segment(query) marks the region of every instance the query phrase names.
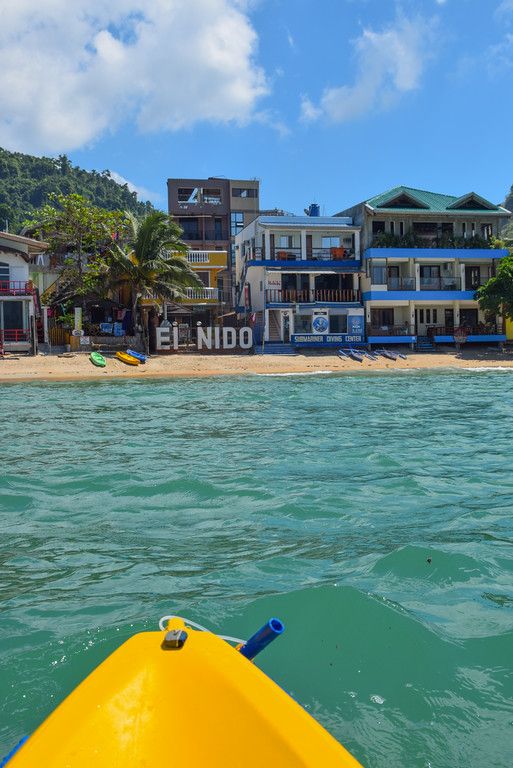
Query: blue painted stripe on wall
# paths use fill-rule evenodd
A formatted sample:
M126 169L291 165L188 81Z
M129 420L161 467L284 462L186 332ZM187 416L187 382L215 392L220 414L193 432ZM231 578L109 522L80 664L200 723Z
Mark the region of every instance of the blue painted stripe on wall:
M402 300L433 301L474 300L475 295L475 291L434 291L421 290L417 291L372 291L364 293L362 297L363 301L377 300L390 302Z
M358 260L337 260L331 261L303 260L290 261L276 260L251 260L247 262L247 268L256 267L265 267L272 270L289 271L299 271L309 269L323 270L352 273L359 271L362 263Z
M467 339L468 342L478 343L481 342L506 342L506 335L498 334L490 334L488 335L469 335ZM433 340L437 343L454 343L454 336L444 335L435 335Z
M416 342L417 336L401 336L397 337L385 336L368 336L368 342L372 344L407 344Z
M498 259L503 258L509 254L508 249L473 249L449 248L445 249L441 248L367 248L364 254L366 259L373 258L403 258L426 259L459 259L465 261L469 259Z

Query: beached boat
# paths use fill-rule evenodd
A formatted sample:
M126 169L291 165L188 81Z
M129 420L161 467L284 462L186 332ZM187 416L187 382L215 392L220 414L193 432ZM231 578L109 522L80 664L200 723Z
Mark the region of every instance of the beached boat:
M98 352L96 351L92 351L89 356L89 358L94 365L98 367L102 367L102 368L106 366L106 361L104 357Z
M127 349L127 354L133 357L138 360L139 360L139 362L144 364L147 360L147 356L131 349Z
M355 350L351 349L348 352L351 358L359 362L363 362L363 354Z
M222 638L178 617L165 617L161 622L162 631L136 634L122 645L86 678L28 739L13 751L9 768L66 768L114 768L155 768L163 763L191 768L224 768L228 766L298 768L358 768L359 763L298 704L249 660L284 630L278 619L272 619L246 643L235 638ZM241 643L236 650L229 642Z
M380 351L379 349L379 354L391 360L395 361L398 359L398 355L390 350L382 349Z
M122 351L117 351L115 357L126 364L136 366L140 365L140 361L136 358Z

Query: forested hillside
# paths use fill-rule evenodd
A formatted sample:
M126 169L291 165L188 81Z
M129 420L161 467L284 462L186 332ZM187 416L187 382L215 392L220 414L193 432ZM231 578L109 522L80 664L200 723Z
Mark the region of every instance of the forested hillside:
M35 211L47 202L49 193L66 194L76 193L85 196L95 205L110 210L123 209L138 214L143 214L153 209L150 203L139 202L135 193L130 191L126 185L120 185L110 177L109 171L86 171L72 164L66 156L62 155L57 158L39 157L18 153L14 153L0 148L0 230L5 229L7 220L10 232L19 232L24 220L34 217Z

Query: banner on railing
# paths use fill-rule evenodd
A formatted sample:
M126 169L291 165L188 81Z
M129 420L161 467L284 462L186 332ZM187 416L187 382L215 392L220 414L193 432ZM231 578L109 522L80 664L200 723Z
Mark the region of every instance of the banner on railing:
M197 331L196 347L198 351L207 350L234 350L238 348L245 350L250 349L253 345L253 331L249 326L238 329L230 327L205 327L198 326ZM157 351L179 350L179 330L178 326L167 327L157 327L156 332L156 347Z

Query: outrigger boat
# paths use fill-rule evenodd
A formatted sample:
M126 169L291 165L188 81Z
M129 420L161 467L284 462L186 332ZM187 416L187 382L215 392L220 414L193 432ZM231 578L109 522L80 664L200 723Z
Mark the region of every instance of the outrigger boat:
M395 353L389 350L383 349L379 350L378 349L378 353L387 358L391 360L396 361L398 358L398 354Z
M270 619L248 642L213 634L193 622L171 615L160 620L161 631L136 634L117 649L72 692L28 739L21 741L6 758L8 768L153 768L163 765L192 768L260 768L271 765L286 768L357 768L360 764L295 701L250 661L284 630L279 619Z

